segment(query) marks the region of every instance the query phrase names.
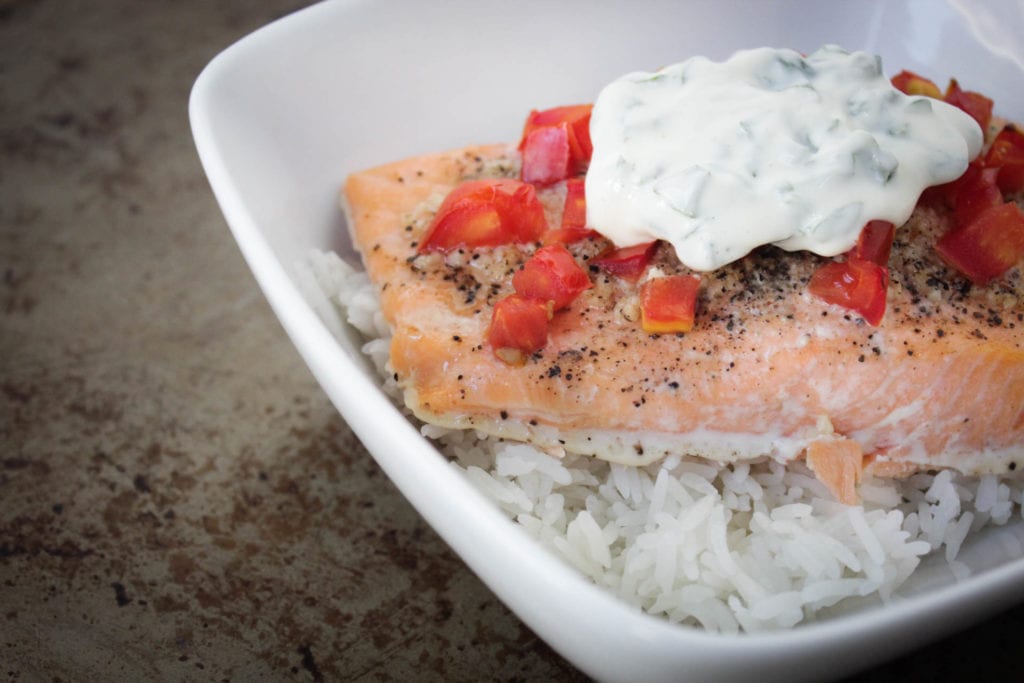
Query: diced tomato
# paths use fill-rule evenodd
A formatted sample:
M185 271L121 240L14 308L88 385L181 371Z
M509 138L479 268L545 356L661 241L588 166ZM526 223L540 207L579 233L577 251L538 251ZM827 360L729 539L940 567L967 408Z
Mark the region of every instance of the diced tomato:
M589 132L589 124L592 105L574 105L539 111L532 111L525 125L519 148L522 153L522 180L544 186L570 177L584 170L592 155L592 145Z
M587 274L578 264L570 252L559 243L539 248L512 277L512 284L516 292L522 296L552 302L554 311L568 307L579 294L593 285Z
M543 348L547 342L548 324L552 314L550 303L541 300L529 298L516 294L512 294L498 301L495 305L487 338L495 355L503 361L512 365L522 365L530 355Z
M591 263L612 274L627 280L634 281L638 280L653 258L659 242L655 241L622 248L610 248L592 259Z
M954 180L928 189L926 192L934 190L940 194L948 207L955 207L961 190L976 181L977 177L984 168L982 159L978 158L970 162L966 170L960 177Z
M566 180L566 196L561 224L561 229L585 229L586 222L585 180L581 178L574 178Z
M570 142L571 130L568 124L563 123L558 125L539 128L528 134L524 141L522 152L522 178L524 182L540 185L548 185L564 179L573 174L574 164Z
M522 151L526 139L530 132L539 128L566 123L571 127L579 147L580 158L588 162L592 153L592 145L589 130L590 120L593 104L582 104L557 107L541 111L532 110L526 122L519 147Z
M951 79L946 91L944 98L946 102L961 109L973 117L978 123L983 133L987 132L993 109L993 101L979 93L962 90L955 79Z
M890 221L874 220L866 223L859 236L858 241L852 252L852 256L866 260L884 266L888 264L895 231L895 226Z
M1024 257L1024 212L1014 203L1008 202L986 208L970 222L956 227L944 235L936 245L936 249L947 262L977 284L983 285L1000 276Z
M999 168L983 168L973 172L961 183L955 195L954 208L954 224L959 227L973 222L983 212L991 207L1001 205L1003 201L1002 194L996 183Z
M701 281L698 275L674 275L648 280L642 284L640 290L641 324L644 331L650 333L676 333L691 331L694 325L698 293Z
M514 243L525 243L538 240L547 227L544 210L532 185L511 179L486 179L465 182L458 186L445 198L419 246L419 252L448 251L461 247L475 248Z
M938 99L942 99L942 95L937 85L930 80L920 76L913 72L904 70L894 76L891 81L894 87L908 95L922 95Z
M1024 191L1024 132L1012 125L1008 125L1000 131L993 141L986 155L984 163L987 167L998 168L997 184L1000 190L1006 193L1013 193Z
M936 185L925 188L918 200L918 205L927 206L932 206L946 202L946 187L953 183L948 183L940 185Z
M888 269L871 261L853 257L844 262L830 262L818 269L811 278L808 288L811 294L829 303L835 304L851 310L862 316L871 326L877 326L884 317L888 282Z
M586 228L585 182L583 178L571 178L566 181L566 196L560 229L547 231L543 239L544 244L552 244L556 243L569 244L597 235L596 231Z

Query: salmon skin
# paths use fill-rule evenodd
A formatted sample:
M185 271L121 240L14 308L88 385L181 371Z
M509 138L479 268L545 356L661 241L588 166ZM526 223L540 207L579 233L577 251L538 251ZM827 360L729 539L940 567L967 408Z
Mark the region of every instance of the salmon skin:
M898 228L892 254L886 316L879 327L870 327L855 314L823 302L806 292L811 274L829 259L766 247L703 277L696 327L685 334L650 335L640 329L637 286L589 266L594 285L554 318L547 346L518 368L498 360L485 341L493 304L511 291L510 277L537 245L423 254L416 249L443 197L461 181L484 177L517 177L519 162L515 148L496 144L398 161L349 176L341 196L354 242L381 297L382 310L393 331L390 364L409 408L423 421L448 427L470 428L559 452L563 449L628 464L647 464L670 453L694 454L718 461L805 458L839 499L850 503L861 470L879 476L903 476L922 469L953 468L968 474L1007 472L1024 464L1024 280L1019 266L985 288L975 286L942 263L932 247L951 222L950 212L938 203L922 202L906 225ZM552 227L559 226L564 184L538 191ZM610 244L600 236L569 246L581 265ZM663 244L653 264L667 274L689 272Z

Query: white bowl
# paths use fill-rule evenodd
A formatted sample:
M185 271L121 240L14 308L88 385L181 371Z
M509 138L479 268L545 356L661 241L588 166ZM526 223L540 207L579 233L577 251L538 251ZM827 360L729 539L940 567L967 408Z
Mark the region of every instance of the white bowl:
M239 246L281 322L327 394L381 466L423 516L482 579L537 634L584 672L603 680L759 680L831 677L853 672L969 624L1020 598L1024 588L1024 523L984 532L961 555L974 575L957 583L941 560L928 562L892 602L775 634L714 635L638 613L596 587L534 543L472 488L383 396L378 381L337 319L302 296L300 262L311 248L332 249L357 263L336 203L338 187L349 172L414 155L477 143L516 140L528 109L592 100L603 84L627 71L652 68L699 54L721 59L740 48L768 45L810 51L827 42L881 53L888 74L908 67L941 83L954 74L966 88L991 94L1001 115L1024 121L1024 46L1024 12L1018 2L967 4L966 0L834 3L713 1L678 3L411 3L329 2L300 11L250 35L215 58L197 79L189 105L193 134L206 173Z

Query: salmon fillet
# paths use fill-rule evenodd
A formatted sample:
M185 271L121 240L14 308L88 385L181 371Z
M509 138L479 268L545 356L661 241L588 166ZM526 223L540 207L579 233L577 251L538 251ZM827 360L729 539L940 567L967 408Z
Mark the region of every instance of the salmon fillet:
M554 452L564 449L627 464L645 464L671 453L688 453L724 462L769 457L784 461L804 456L840 499L848 501L861 469L880 476L902 476L918 470L950 467L969 474L1004 472L1024 463L1024 281L1019 266L986 288L975 287L943 264L932 248L951 220L944 206L923 202L895 237L885 320L877 328L806 293L809 277L827 259L766 247L703 277L697 324L686 334L650 335L639 328L637 286L590 267L593 285L553 319L548 345L518 368L497 360L485 340L494 302L511 292L510 275L536 248L513 246L466 252L418 254L417 246L442 198L460 182L478 177L517 176L519 160L515 148L500 145L475 147L391 163L349 176L342 193L353 240L381 297L382 310L392 329L391 366L410 409L425 422L531 442ZM553 228L559 224L564 185L538 191ZM569 246L582 264L609 244L601 237ZM688 272L662 244L654 265L667 274Z

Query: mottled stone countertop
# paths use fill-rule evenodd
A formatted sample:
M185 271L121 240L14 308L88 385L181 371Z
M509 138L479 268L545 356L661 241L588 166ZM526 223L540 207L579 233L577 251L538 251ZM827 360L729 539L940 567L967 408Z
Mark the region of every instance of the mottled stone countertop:
M578 673L517 620L433 533L387 480L321 392L267 307L226 228L198 162L188 127L187 100L192 81L211 57L236 39L302 4L296 0L204 2L0 0L0 554L0 681L168 680L584 680ZM1019 648L1024 610L1016 608L982 625L864 675L863 680L954 679L977 667L1015 680L1024 670Z

